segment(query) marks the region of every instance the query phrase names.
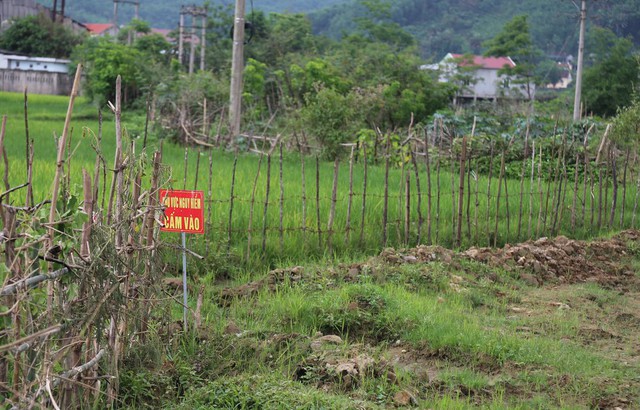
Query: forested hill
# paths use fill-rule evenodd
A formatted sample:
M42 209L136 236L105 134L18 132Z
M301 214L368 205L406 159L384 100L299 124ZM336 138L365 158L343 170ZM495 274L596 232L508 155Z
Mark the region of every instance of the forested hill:
M247 13L254 9L266 12L293 13L307 13L311 17L315 33L335 38L355 30L358 18L372 15L363 4L367 4L369 8L382 8L385 3L390 5L389 20L397 23L417 38L422 57L438 59L448 52L463 52L482 53L482 44L501 30L504 24L516 15L524 14L528 16L532 36L537 46L545 53L551 55L576 54L579 17L578 0L545 0L525 1L503 0L361 0L246 0ZM640 0L588 0L590 25L596 25L612 29L618 36L631 37L636 45L640 44ZM177 28L180 6L186 4L202 4L202 1L186 0L140 0L140 17L158 28ZM109 22L113 16L113 1L67 0L66 5L66 14L81 22ZM133 7L129 4L120 4L118 20L122 23L129 21L133 14ZM235 0L216 0L209 3L212 8L226 7L232 10ZM48 6L52 6L53 0L37 0Z
M140 0L140 18L149 22L153 27L173 29L177 27L181 5L204 4L204 0ZM342 3L347 3L351 0L250 0L246 0L246 9L248 13L253 9L268 12L309 13L322 8ZM113 17L113 0L98 1L94 0L67 0L65 14L69 15L76 20L82 22L106 23L111 21ZM130 4L120 4L118 13L120 22L128 22L133 15L134 6ZM217 0L209 2L212 7L226 6L231 7L235 4L235 0ZM38 0L38 2L52 8L53 0Z
M439 58L448 52L462 52L482 53L482 42L497 34L506 22L517 15L523 14L528 15L532 36L537 46L547 54L577 54L579 9L575 6L580 4L580 0L546 0L524 1L501 0L395 0L391 2L390 18L415 36L419 43L423 57ZM588 17L590 25L597 25L612 29L618 36L631 37L637 46L640 42L640 0L588 0ZM315 32L335 37L352 30L358 17L365 12L362 0L354 0L352 5L336 5L311 14ZM369 4L380 3L375 0L368 0Z

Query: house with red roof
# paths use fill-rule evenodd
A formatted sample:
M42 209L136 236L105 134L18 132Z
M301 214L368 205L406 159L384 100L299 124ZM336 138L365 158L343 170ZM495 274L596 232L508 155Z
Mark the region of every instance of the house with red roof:
M448 53L439 63L420 67L424 69L430 69L439 71L439 81L453 83L458 86L457 99L474 100L496 100L500 98L510 98L525 99L532 98L535 93L535 85L523 83L516 78L504 74L501 70L507 68L514 68L517 64L509 57L489 57Z
M119 29L112 23L85 23L84 26L88 29L90 36L98 36L100 37L108 35L113 36L117 35Z

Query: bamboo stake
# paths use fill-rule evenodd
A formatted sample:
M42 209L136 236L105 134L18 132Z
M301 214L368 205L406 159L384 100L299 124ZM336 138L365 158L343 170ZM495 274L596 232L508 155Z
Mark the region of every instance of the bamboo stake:
M464 196L465 170L466 161L467 139L465 135L462 140L462 145L460 161L459 182L459 190L457 210L458 214L457 225L456 238L455 242L457 248L461 246L462 220L463 216Z
M328 237L327 241L329 254L331 254L333 250L332 235L333 237L333 227L335 215L337 199L338 173L339 175L339 159L336 158L334 165L333 181L332 190L331 205L327 227L328 233Z
M562 214L564 198L563 184L566 178L565 154L566 150L566 133L563 133L562 143L557 162L556 172L559 177L557 190L557 194L554 193L555 206L553 210L553 220L551 232L554 236L557 232L558 221L562 221ZM560 172L560 168L562 168L563 172Z
M590 170L589 169L588 144L588 137L589 133L587 132L584 137L583 144L583 191L582 214L582 225L584 229L587 225L586 220L586 214L587 192L587 183Z
M638 169L636 179L636 191L633 210L632 215L631 228L633 229L637 228L635 223L637 210L640 197L640 169ZM637 165L638 154L637 151L634 154L634 158L633 165Z
M387 246L388 234L388 229L387 225L388 221L388 211L389 189L389 175L390 157L389 152L390 142L390 138L387 134L387 138L385 152L385 166L384 189L383 217L383 229L382 244L383 248Z
M442 151L442 122L441 120L438 129L438 139L439 137L438 146L439 147L436 168L436 205L435 238L435 244L439 243L439 231L440 209L440 197L441 199L440 178L441 161Z
M363 145L363 189L362 198L361 217L360 230L359 241L362 247L364 243L364 229L366 217L366 204L367 188L368 166L368 160L367 156L366 145Z
M452 243L457 244L457 223L456 219L458 214L458 206L457 202L456 193L458 186L456 186L455 175L455 160L453 148L454 139L452 135L451 139L450 148L449 152L450 156L449 160L450 164L450 168L449 172L451 177L450 179L451 193L451 231L452 229L451 235Z
M279 182L280 190L279 213L279 237L280 251L282 255L284 251L284 226L283 222L284 206L284 192L283 169L283 158L282 141L279 145Z
M250 207L248 224L247 235L247 246L246 259L247 263L250 261L251 245L253 229L252 225L253 223L254 209L256 193L257 189L257 185L261 170L261 166L264 156L261 152L258 163L257 171L254 180L250 202Z
M531 239L532 232L533 210L534 183L535 167L535 155L536 151L535 146L535 139L532 143L532 150L531 173L530 181L529 198L529 213L527 229L527 238Z
M521 236L522 218L523 211L524 191L524 183L527 166L526 162L528 158L528 146L530 131L530 120L528 117L527 121L527 125L525 135L523 162L520 184L520 200L518 217L518 221L517 234L516 239L520 240Z
M67 137L68 136L75 99L77 95L83 66L79 64L77 67L71 93L63 130L58 146L55 177L54 176L53 190L49 218L47 244L47 249L52 249L54 245L54 240L55 230L54 226L56 214L56 206L59 194L60 182L62 176L64 161L64 154ZM53 294L54 290L52 281L48 283L47 309L51 312L53 301ZM2 133L4 139L4 130L6 122L6 116L3 120ZM52 264L49 264L49 271L52 271Z
M411 150L411 158L413 166L416 183L417 201L416 207L418 215L417 238L416 244L421 244L421 239L422 227L424 220L422 212L422 197L419 168L417 162L416 157L413 150Z
M480 203L479 198L479 177L480 179L479 170L479 161L480 153L476 155L476 159L475 163L476 165L475 182L475 198L474 221L474 227L475 231L473 244L477 245L479 244L478 239L478 235L479 227L478 223L479 207Z
M573 195L571 217L571 228L572 232L575 232L576 224L576 220L577 216L576 215L577 203L579 184L579 172L578 172L580 156L578 150L576 150L575 162L574 173L574 180Z
M617 162L614 154L611 148L609 150L609 154L611 166L612 178L613 189L612 194L612 201L609 220L609 228L613 228L613 223L615 218L615 214L617 206L618 189L617 174Z
M410 173L406 173L405 194L405 204L404 227L404 239L405 247L409 245L410 221L411 216L410 191L411 186Z
M540 237L540 230L542 221L543 213L543 201L542 178L542 147L540 147L539 152L538 175L538 183L539 201L538 218L536 226L536 238Z
M355 146L352 146L349 161L349 190L348 199L346 220L345 235L345 243L348 247L350 237L351 225L351 219L353 199L354 194L353 187L353 178L354 158L354 154Z
M229 256L231 247L232 237L232 232L233 232L232 228L233 214L235 194L236 171L237 169L237 155L235 155L234 160L232 174L232 178L230 194L230 199L229 214L228 223L227 246L227 253ZM268 193L268 187L267 190Z
M208 186L207 197L208 201L207 206L207 221L209 228L205 237L205 254L207 258L209 255L210 245L212 234L211 230L212 226L212 218L213 196L212 188L213 184L213 151L211 148L209 151L209 167Z
M494 142L490 140L489 171L487 189L487 206L486 219L486 223L488 246L491 246L491 235L488 234L489 230L490 222L490 215L491 193L491 185L493 173L494 144Z
M503 149L501 161L500 173L498 183L498 189L496 203L495 227L494 231L493 242L493 247L497 247L498 227L499 218L500 210L500 201L501 195L502 181L504 177L505 165L505 149Z
M267 156L267 164L266 185L266 189L264 205L263 218L262 246L263 255L266 250L267 223L268 221L268 210L270 189L271 169L271 152Z
M628 166L630 155L630 150L631 149L627 148L625 159L623 174L623 179L622 183L623 189L622 202L620 218L619 226L621 230L623 228L625 212L626 207L627 185L627 178Z
M33 171L32 162L33 158L32 157L33 143L30 139L29 133L28 108L28 101L27 88L25 85L24 92L24 113L25 129L26 153L27 175L27 191L25 205L27 207L31 207L34 203L32 181L32 175Z
M320 177L319 162L319 158L320 157L316 156L316 212L316 216L318 240L318 246L320 250L322 247L322 235L320 217Z
M305 248L307 244L307 205L306 186L305 163L304 153L300 149L301 173L301 178L302 200L302 227L303 241Z
M425 158L427 178L427 240L427 244L431 246L431 234L432 228L431 224L432 204L432 196L431 173L429 147L428 138L429 140L428 129L425 132L424 145L425 143ZM434 119L434 131L436 122Z

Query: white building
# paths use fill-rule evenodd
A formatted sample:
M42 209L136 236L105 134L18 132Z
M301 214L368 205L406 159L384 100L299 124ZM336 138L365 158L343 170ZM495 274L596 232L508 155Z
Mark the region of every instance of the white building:
M424 69L438 70L440 74L439 78L440 82L449 82L457 84L459 88L455 98L479 100L477 99L494 100L501 98L513 98L526 99L533 98L535 94L535 83L523 84L515 78L498 73L503 68L514 68L517 64L509 57L488 57L448 53L439 63L420 67Z
M7 54L0 51L0 69L32 71L38 71L54 73L61 73L68 74L70 61L71 60L42 57L34 57L10 54Z
M26 88L30 94L49 94L68 95L71 90L72 82L68 74L69 70L70 60L41 57L34 57L4 53L0 51L0 90L11 92L23 92Z

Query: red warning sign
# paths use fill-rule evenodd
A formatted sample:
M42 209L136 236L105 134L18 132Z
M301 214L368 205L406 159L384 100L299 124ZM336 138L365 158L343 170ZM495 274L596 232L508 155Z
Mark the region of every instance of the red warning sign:
M162 231L204 234L204 195L203 191L178 190L172 190L160 189L160 202L164 207L164 215Z

